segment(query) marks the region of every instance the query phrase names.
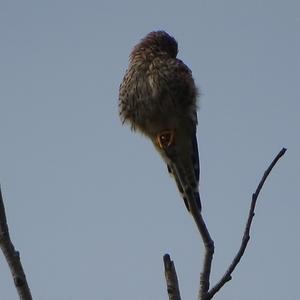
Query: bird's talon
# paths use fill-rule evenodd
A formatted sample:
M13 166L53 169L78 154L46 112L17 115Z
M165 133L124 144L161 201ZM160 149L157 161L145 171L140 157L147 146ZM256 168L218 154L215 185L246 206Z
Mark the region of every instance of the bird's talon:
M157 134L157 138L156 136L158 146L162 149L165 149L169 147L175 143L175 134L174 130L166 130Z

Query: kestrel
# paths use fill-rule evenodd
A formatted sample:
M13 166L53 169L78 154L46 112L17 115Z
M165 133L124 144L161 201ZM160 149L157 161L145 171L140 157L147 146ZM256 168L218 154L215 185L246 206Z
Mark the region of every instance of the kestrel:
M180 60L176 58L178 51L178 46L176 40L164 31L154 31L145 36L134 48L130 56L128 68L120 86L119 95L119 111L122 122L130 124L132 129L140 132L152 140L155 147L166 163L169 173L173 175L186 207L190 211L190 203L196 203L197 208L201 211L201 203L198 189L199 183L199 160L196 134L197 118L197 101L198 91L193 79L191 70Z

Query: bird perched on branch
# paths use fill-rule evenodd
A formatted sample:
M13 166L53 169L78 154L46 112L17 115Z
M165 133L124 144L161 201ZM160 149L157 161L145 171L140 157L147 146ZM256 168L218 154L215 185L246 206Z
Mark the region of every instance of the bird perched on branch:
M199 180L199 161L196 135L197 117L197 100L198 92L190 70L181 60L177 59L178 47L176 40L164 31L154 31L145 36L134 48L130 56L129 65L120 87L119 94L119 111L122 122L130 124L132 129L140 132L152 140L155 147L166 163L168 170L174 177L187 209L191 212L191 204L201 212L201 204L198 190Z

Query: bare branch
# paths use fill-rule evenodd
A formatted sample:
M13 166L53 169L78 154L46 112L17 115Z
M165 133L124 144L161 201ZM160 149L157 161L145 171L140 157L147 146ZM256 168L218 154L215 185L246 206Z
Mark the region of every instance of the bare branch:
M206 299L212 299L215 294L223 287L225 283L231 280L231 275L237 265L242 257L244 253L248 243L250 239L250 230L253 218L255 214L255 208L258 197L261 190L268 176L275 165L281 157L285 154L286 150L287 149L283 148L277 155L272 162L266 171L265 171L263 176L259 183L257 188L255 192L252 196L252 199L248 217L243 236L241 245L238 251L231 264L223 276L217 284L209 291Z
M214 250L214 243L210 235L204 220L201 213L198 208L196 202L194 198L194 194L191 190L191 192L187 193L189 197L188 198L190 210L198 229L204 244L205 249L203 266L202 271L200 275L200 285L198 297L199 300L205 299L210 285L210 279L211 267L213 258Z
M29 287L27 283L26 277L21 263L20 258L19 252L15 250L13 243L11 241L9 233L5 211L1 190L0 187L0 247L5 257L10 269L14 282L16 288L19 295L20 300L32 300L32 298Z
M179 287L178 280L174 263L170 258L169 254L165 254L163 258L165 271L165 275L169 300L181 300Z

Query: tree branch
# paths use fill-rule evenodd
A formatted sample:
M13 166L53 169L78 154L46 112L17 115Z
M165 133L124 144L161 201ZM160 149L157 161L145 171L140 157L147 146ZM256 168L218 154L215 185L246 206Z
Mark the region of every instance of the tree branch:
M204 244L205 251L204 255L204 259L202 271L200 275L200 285L198 297L199 300L205 299L210 285L210 281L211 267L213 258L214 250L214 242L211 237L201 213L198 208L195 200L193 191L192 190L187 193L188 195L190 211L193 217L198 229Z
M165 276L167 285L167 289L169 300L181 300L179 288L178 280L174 263L170 258L169 254L165 254L163 258L165 271Z
M32 298L29 287L27 283L26 277L21 263L20 258L19 252L15 250L13 243L11 241L9 233L5 211L1 190L0 187L0 247L5 257L10 269L14 282L16 288L19 295L20 300L32 300Z
M208 292L206 299L212 299L215 294L225 285L225 283L231 280L231 275L235 268L238 264L244 253L248 243L250 239L250 230L253 218L255 214L255 208L258 197L261 190L268 176L280 158L285 154L286 150L285 148L281 148L283 149L279 152L265 172L259 183L255 192L252 196L252 199L248 217L240 247L237 253L229 267L218 283Z

